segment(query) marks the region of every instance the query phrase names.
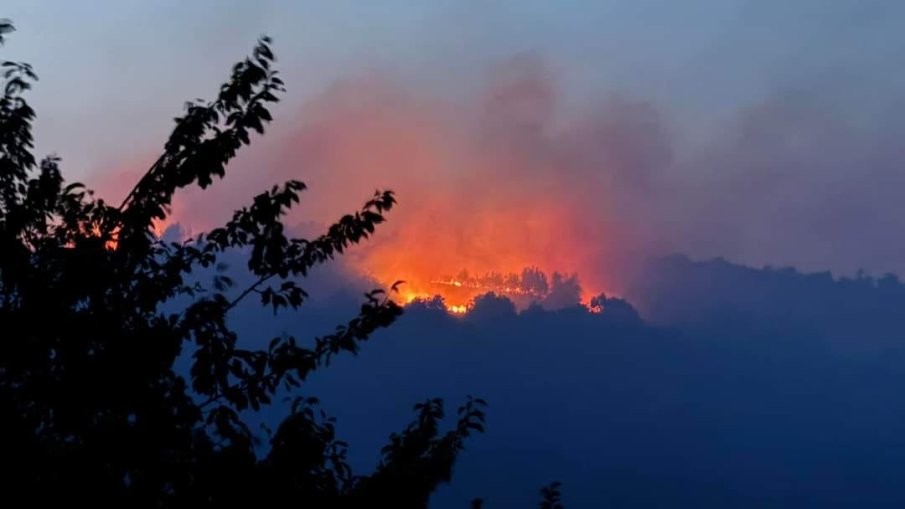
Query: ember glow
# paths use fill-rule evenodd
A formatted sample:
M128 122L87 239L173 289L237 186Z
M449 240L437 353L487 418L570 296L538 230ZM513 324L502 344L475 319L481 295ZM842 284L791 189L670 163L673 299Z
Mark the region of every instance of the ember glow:
M310 186L301 206L331 219L357 206L359 197L370 195L375 188L395 190L399 203L373 237L342 258L355 273L367 275L386 287L401 279L401 302L441 295L450 311L465 312L475 296L489 292L505 295L522 308L537 300L547 307L574 305L602 292L618 293L630 260L656 237L644 216L652 200L644 199L648 175L669 157L668 142L654 111L643 104L609 100L580 118L559 118L558 93L550 72L539 58L521 55L490 69L485 85L470 96L451 99L435 91L401 83L385 75L372 74L339 83L300 109L298 125L271 156L276 158L268 167L300 170L280 173L280 177L303 178ZM530 274L541 274L545 283L537 287Z
M510 298L518 307L523 308L536 301L559 307L587 300L604 289L587 286L583 292L575 275L582 269L582 256L590 259L592 253L583 251L585 245L576 241L570 242L564 229L560 230L560 238L556 238L553 227L554 214L547 215L547 230L541 221L535 221L532 230L537 238L520 231L522 223L512 215L500 213L498 226L493 224L488 217L460 221L450 218L443 222L417 221L405 214L408 221L393 225L392 217L387 227L391 234L383 238L376 236L370 245L363 246L353 259L355 269L370 276L386 286L400 279L406 283L400 287L401 301L406 302L419 298L443 297L447 308L456 312L465 311L475 296L490 292ZM409 248L398 249L397 244L411 244Z
M464 314L469 310L475 297L488 293L492 293L507 297L517 306L522 308L533 303L541 303L547 301L554 295L560 295L561 304L574 304L581 296L581 289L575 276L565 277L558 273L554 273L552 280L548 280L547 275L536 268L528 268L519 273L504 274L496 272L479 275L471 275L465 270L454 277L448 276L428 281L426 285L421 283L401 288L399 298L401 302L407 304L417 300L429 300L438 296L442 298L445 306L451 313ZM590 303L589 299L584 299L584 303Z
M660 237L653 228L649 179L669 158L669 141L654 110L644 104L610 98L578 115L562 116L555 82L545 64L534 56L519 56L489 69L487 82L471 95L445 94L377 73L342 81L306 102L279 133L252 146L245 160L239 159L225 181L216 185L217 203L193 198L193 190L176 196L170 224L178 223L184 232L200 232L223 223L236 207L247 205L249 188L258 191L288 179L301 179L309 186L298 209L285 222L303 236L319 234L324 226L358 207L376 188L394 190L399 202L373 236L339 258L354 275L367 277L386 288L401 280L399 300L404 303L440 295L451 313L465 314L476 296L490 292L509 298L521 309L536 301L547 308L571 306L604 292L620 294L632 264Z

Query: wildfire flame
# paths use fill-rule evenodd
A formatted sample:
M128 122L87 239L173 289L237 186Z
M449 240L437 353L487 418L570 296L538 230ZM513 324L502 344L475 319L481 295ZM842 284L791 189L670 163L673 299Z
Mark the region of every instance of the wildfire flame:
M536 301L549 308L591 303L592 296L625 288L635 260L661 240L656 229L646 224L648 176L670 158L668 139L654 110L643 104L616 100L601 103L576 116L560 116L556 83L544 63L528 55L491 67L486 85L458 98L437 95L377 73L343 79L303 104L289 130L250 149L255 171L231 171L229 180L217 188L215 201L190 189L175 196L171 221L188 231L205 231L229 218L232 210L247 203L249 189L291 178L304 180L310 189L285 224L315 234L357 206L377 188L394 190L399 201L384 224L365 243L343 254L342 261L354 274L367 276L386 288L401 280L398 298L404 304L440 295L450 313L466 314L475 297L490 292L503 295L522 308ZM154 229L159 236L168 224L158 223ZM121 180L114 176L107 180L112 189Z
M463 314L467 312L468 308L465 306L458 306L452 305L447 307L447 308L451 313L458 314Z
M616 104L563 127L556 124L557 100L555 86L543 64L529 57L503 64L492 71L486 89L459 104L421 95L377 75L341 82L302 110L302 123L290 136L293 142L274 154L277 167L305 167L311 189L341 189L344 196L368 196L374 187L394 189L400 202L377 234L345 257L355 272L369 276L386 287L402 279L400 302L441 295L451 313L467 310L474 297L491 291L509 297L520 308L537 301L550 308L590 302L591 296L622 287L619 279L626 271L625 254L643 244L652 231L627 227L629 217L637 220L634 190L644 185L643 174L663 157L658 134L649 130L656 122L645 108ZM327 193L302 200L313 211L342 213L357 202L339 200ZM543 272L549 286L541 292L522 278L525 269Z
M551 304L555 307L567 306L582 303L592 312L600 312L593 306L591 294L582 290L576 275L565 275L554 272L551 277L539 269L533 267L524 269L519 273L512 272L507 274L493 272L478 276L470 276L467 271L462 271L455 277L449 276L428 280L426 284L416 281L399 289L398 300L405 305L418 301L428 301L439 296L448 312L459 315L465 314L472 308L474 299L481 295L491 293L508 298L519 308L524 308L533 303Z

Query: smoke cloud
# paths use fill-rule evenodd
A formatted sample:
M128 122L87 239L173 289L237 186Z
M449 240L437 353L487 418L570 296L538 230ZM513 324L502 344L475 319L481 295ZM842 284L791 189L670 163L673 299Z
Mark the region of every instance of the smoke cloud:
M904 102L891 95L859 110L842 96L871 88L822 87L822 82L805 82L778 90L738 110L717 133L693 144L666 106L625 94L605 93L574 108L550 62L535 53L522 53L496 62L455 93L383 70L362 71L332 84L297 107L281 108L271 131L237 159L226 180L211 191L188 191L177 196L172 216L190 235L222 223L254 194L286 179L300 179L310 185L299 210L287 221L302 233L315 233L335 219L357 208L376 188L396 190L399 203L375 237L342 259L348 270L386 285L404 279L408 299L443 294L460 306L479 292L452 293L434 284L466 273L475 277L520 274L527 268L575 281L584 302L601 292L624 296L648 258L677 251L704 258L720 256L751 265L786 265L851 274L864 267L875 274L904 272L905 238L898 234L897 218L905 213L897 196L905 181L899 137ZM120 196L154 157L151 152L108 171L100 181L102 196ZM560 297L547 299L548 305L573 299Z
M386 227L366 246L351 253L351 265L384 283L407 280L414 292L429 292L429 281L454 274L518 273L531 266L548 273L577 274L587 293L618 288L631 258L657 244L651 196L654 180L671 162L670 139L657 111L651 105L615 97L604 99L579 119L560 116L558 85L545 63L537 55L522 54L492 66L475 95L453 100L409 87L384 74L373 73L344 80L304 106L295 119L297 126L279 145L270 168L277 169L273 178L302 178L312 186L306 209L334 216L348 210L377 187L395 189L400 200Z

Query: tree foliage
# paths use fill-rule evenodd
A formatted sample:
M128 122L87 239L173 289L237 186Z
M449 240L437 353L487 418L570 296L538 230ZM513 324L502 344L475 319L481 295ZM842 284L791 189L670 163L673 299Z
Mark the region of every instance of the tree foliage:
M455 426L443 430L443 401L434 398L415 406L416 418L381 451L379 467L368 475L354 474L346 461L346 444L336 437L334 421L321 411L315 398L296 396L263 455L256 454L255 438L240 413L269 405L280 390L294 395L310 374L326 366L334 355L356 352L373 331L391 324L403 311L382 289L369 292L357 315L330 334L308 340L287 336L256 339L260 349L242 349L227 319L231 309L251 297L275 311L299 308L308 296L299 282L313 268L372 235L396 202L392 191L377 191L358 211L341 218L319 237L308 239L289 236L282 221L306 186L293 180L259 194L223 226L182 242L166 242L154 235L154 222L168 218L174 193L194 185L204 189L225 175L229 161L272 121L269 109L284 91L268 38L263 37L248 58L236 64L214 100L187 103L160 155L119 206L107 203L80 184L65 182L55 155L38 161L33 155L32 122L36 116L23 96L38 78L27 63L3 62L0 108L0 330L5 331L0 346L0 453L4 466L0 482L8 500L27 500L29 505L88 503L97 506L156 507L217 507L253 504L266 507L296 501L307 507L425 507L436 486L450 480L453 464L470 434L484 431L484 401L470 398L458 410ZM227 252L244 254L254 283L238 289L222 274L205 286L192 273L217 265ZM179 373L173 365L180 356L192 354L189 373ZM0 44L14 26L0 20ZM189 303L176 311L163 310L176 301Z

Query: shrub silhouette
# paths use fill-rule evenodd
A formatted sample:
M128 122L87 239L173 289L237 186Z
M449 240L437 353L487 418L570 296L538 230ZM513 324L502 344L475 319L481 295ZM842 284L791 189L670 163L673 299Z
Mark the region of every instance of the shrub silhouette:
M8 500L24 500L30 505L90 503L96 506L146 507L271 506L293 500L307 507L426 507L431 491L450 478L452 465L471 433L483 431L485 402L469 398L458 411L456 424L443 430L443 402L436 398L415 406L416 419L391 438L374 473L355 475L345 461L346 445L335 436L333 421L317 408L317 399L298 397L273 435L267 454L257 456L253 434L239 413L267 406L279 391L292 391L339 353L355 353L374 330L390 325L403 311L381 289L368 293L358 315L331 334L308 341L289 336L273 338L265 349L241 349L226 319L231 309L250 298L275 311L298 308L308 296L298 282L313 267L326 262L370 236L396 202L392 191L376 192L358 212L344 216L317 239L288 237L281 219L306 187L293 180L258 195L223 226L183 242L166 242L153 234L154 221L167 218L174 193L190 186L206 188L226 173L227 163L272 119L268 109L285 89L274 66L269 38L259 40L251 56L237 64L213 101L187 103L160 155L118 207L95 198L82 184L65 182L56 157L34 158L31 124L36 115L23 96L37 78L28 63L4 62L0 119L0 329L5 333L0 345L0 455L4 463L2 486ZM217 266L221 254L244 252L255 283L239 289L222 273L206 286L191 271ZM183 352L192 353L189 376L173 369ZM163 304L189 302L178 311L163 311ZM0 42L14 27L1 21Z

